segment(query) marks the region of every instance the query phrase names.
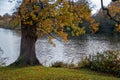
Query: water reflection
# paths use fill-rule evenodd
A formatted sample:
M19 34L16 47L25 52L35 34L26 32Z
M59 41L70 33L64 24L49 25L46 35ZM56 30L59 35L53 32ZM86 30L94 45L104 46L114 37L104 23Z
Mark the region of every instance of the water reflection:
M77 63L82 57L87 55L90 54L94 54L98 52L102 52L108 50L119 50L120 48L120 43L118 39L118 37L114 36L96 35L87 35L85 36L79 40L70 40L66 43L58 41L59 40L54 39L54 43L56 44L56 47L52 47L54 46L50 44L49 43L47 39L38 39L37 43L36 44L36 53L39 60L43 65L48 66L57 61L62 61L68 63ZM0 46L3 51L4 51L4 55L1 56L4 57L9 57L8 61L5 63L8 65L14 62L18 57L19 56L20 36L14 31L4 29L0 29Z
M64 46L65 48L64 43L60 42L59 41L54 39L54 43L56 44L56 47L52 46L54 45L49 44L48 40L44 40L46 39L42 40L38 40L36 44L37 44L36 47L36 51L39 61L44 65L45 65L49 66L50 64L55 62L56 61L63 61L65 56L64 55Z
M4 54L1 56L6 58L7 56L8 59L6 64L8 65L16 60L19 55L19 50L20 36L19 38L16 34L16 32L10 30L4 29L0 29L0 47L3 51Z

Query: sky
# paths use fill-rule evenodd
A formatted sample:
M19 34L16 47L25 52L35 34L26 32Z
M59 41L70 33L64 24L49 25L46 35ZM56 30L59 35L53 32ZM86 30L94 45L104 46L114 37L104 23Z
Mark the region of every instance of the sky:
M9 0L0 0L0 15L2 15L6 13L7 13L11 14L13 10L12 9L14 8L15 4L15 2L11 3L7 1Z
M11 14L16 3L17 2L9 3L8 0L0 0L0 15L2 15L6 13L7 13ZM100 0L89 0L93 3L91 4L95 6L94 7L92 11L92 14L96 13L100 8L101 6ZM103 0L105 6L107 6L110 2L112 0ZM11 1L13 0L9 0Z
M96 13L101 7L101 0L89 0L93 3L91 4L94 5L92 12L92 14ZM107 6L111 1L112 0L103 0L104 6Z

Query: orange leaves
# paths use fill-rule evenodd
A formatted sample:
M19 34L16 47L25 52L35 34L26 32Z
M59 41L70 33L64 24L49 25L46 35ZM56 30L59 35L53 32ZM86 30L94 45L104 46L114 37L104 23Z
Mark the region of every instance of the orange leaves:
M53 22L49 19L47 19L40 22L41 23L40 28L45 29L49 34L51 31Z
M97 32L99 28L99 23L95 22L95 20L93 18L89 17L88 16L87 21L90 23L89 28L92 32L93 33Z
M74 24L71 26L72 31L72 33L71 31L72 36L79 36L85 33L85 31L84 27L81 27L81 28Z
M120 13L120 0L119 2L113 3L110 4L109 9L112 16L114 16L118 13Z
M39 21L40 21L38 25L37 26L37 30L41 32L40 33L42 36L47 35L51 33L52 29L53 22L49 19L45 19L45 20L40 19Z
M92 25L91 23L89 27L92 32L93 33L97 32L99 28L98 29L99 23L92 23Z
M120 24L116 24L116 27L118 28L116 28L119 33L120 31Z
M84 3L80 5L77 3L72 2L65 0L57 0L56 2L52 3L49 2L49 0L42 0L41 2L37 3L37 0L33 0L33 2L29 2L29 1L25 3L22 3L19 10L22 22L22 24L33 27L35 26L35 27L39 32L40 30L40 34L44 36L45 35L47 35L51 33L55 33L59 35L61 37L66 41L67 41L67 37L68 35L64 31L65 26L69 28L68 29L74 36L78 36L85 33L85 30L83 26L79 26L79 24L82 24L84 20L89 22L90 24L90 29L94 29L94 31L97 31L98 27L97 29L98 24L96 23L94 24L95 20L90 17L91 11L89 7L86 3Z
M34 14L32 14L30 15L33 21L38 21L38 19L36 15Z
M66 41L67 43L68 38L68 34L62 31L58 32L57 34L65 40L63 41Z
M116 1L118 2L111 3L109 7L109 9L111 17L113 17L114 21L116 21L118 23L114 26L118 27L116 29L119 33L120 31L120 1Z
M39 6L34 5L33 8L33 10L39 10Z
M51 36L49 36L49 43L53 45L53 47L56 47L56 45L53 41L54 38Z

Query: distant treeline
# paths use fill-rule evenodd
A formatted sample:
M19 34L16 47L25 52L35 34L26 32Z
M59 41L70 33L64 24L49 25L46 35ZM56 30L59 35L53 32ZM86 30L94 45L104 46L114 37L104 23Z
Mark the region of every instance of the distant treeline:
M109 18L106 14L105 12L104 12L100 9L97 13L91 16L92 17L96 20L97 23L98 21L99 25L99 30L95 33L106 33L104 34L108 33L106 34L116 33L117 31L115 25L116 23ZM0 16L0 26L1 28L16 29L20 29L20 25L19 21L15 20L14 19L15 15L13 14L12 16L6 13L4 16ZM89 25L87 21L85 21L81 24L78 25L80 26L84 26L85 28L86 33L91 33L91 32L88 26ZM70 36L72 34L68 32Z
M10 15L7 13L2 16L0 16L0 28L14 29L16 28L16 29L20 28L20 24L17 23L19 22L14 20L15 15L13 14L14 15Z

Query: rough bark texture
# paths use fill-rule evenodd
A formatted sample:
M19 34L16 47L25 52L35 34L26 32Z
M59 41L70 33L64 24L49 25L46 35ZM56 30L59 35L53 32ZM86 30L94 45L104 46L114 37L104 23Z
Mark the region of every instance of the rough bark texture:
M15 63L15 66L30 66L33 65L31 66L36 65L40 65L40 64L36 56L35 51L35 45L37 38L36 32L36 28L32 26L22 26L21 29L21 44L20 51L20 55L18 59Z
M33 20L32 19L30 15L28 19L24 19L23 16L27 15L25 13L24 15L21 11L21 8L18 12L18 13L21 18L21 44L20 51L20 55L17 61L11 65L19 66L23 66L36 65L40 65L40 64L36 56L35 51L35 45L37 38L37 34L36 33L37 31L35 25L36 25L36 21ZM25 3L29 3L28 2L32 4L32 3L36 2L40 2L42 0L23 0L22 4L25 4L24 7L27 8L30 13L31 9L30 6ZM31 21L32 20L33 24L34 25L26 24L24 23L27 21ZM30 12L29 10L30 7Z

